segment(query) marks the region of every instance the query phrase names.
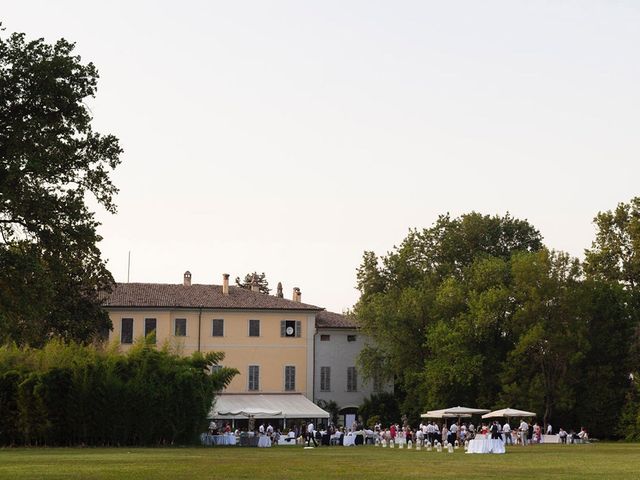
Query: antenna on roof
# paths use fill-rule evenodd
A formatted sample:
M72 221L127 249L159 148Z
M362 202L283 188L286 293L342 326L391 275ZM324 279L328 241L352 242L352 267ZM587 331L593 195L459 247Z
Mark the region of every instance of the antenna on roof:
M128 252L128 257L127 274L127 283L129 283L130 277L130 267L131 251Z

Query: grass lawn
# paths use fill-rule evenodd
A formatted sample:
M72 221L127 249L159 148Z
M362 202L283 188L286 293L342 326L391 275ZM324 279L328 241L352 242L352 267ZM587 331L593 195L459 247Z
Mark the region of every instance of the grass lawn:
M188 448L24 448L0 450L0 478L15 479L119 479L123 478L140 479L158 478L175 479L290 479L307 478L312 479L359 478L393 479L404 478L437 479L496 478L507 479L640 479L640 444L600 443L588 445L508 447L506 455L465 455L461 448L453 454L368 446L350 447L325 447L309 450L297 446L266 449L238 447Z

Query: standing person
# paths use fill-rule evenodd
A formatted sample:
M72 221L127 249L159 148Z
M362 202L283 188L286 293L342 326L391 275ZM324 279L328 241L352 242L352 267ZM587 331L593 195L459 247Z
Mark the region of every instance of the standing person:
M452 423L450 428L449 443L450 443L454 444L457 439L458 427L457 423L453 422L455 423Z
M528 438L529 426L525 420L523 419L520 424L519 428L521 435L522 446L526 446L528 443Z
M553 429L551 424L549 424L547 425L546 434L548 435L552 435L553 433Z
M391 441L394 443L396 438L397 432L395 424L391 424L389 431Z
M505 422L503 429L504 439L505 445L510 444L512 445L513 443L511 435L511 428L508 422Z
M426 427L427 441L432 445L433 445L435 438L435 428L433 424L433 422L429 421Z
M500 439L498 422L496 421L494 421L491 426L490 429L491 435L491 439L498 440L496 439Z
M310 446L310 442L313 441L314 447L318 447L315 437L315 428L313 423L309 421L309 423L306 430L307 436L307 446Z
M444 445L448 440L448 438L449 432L445 422L442 427L441 434L441 440Z

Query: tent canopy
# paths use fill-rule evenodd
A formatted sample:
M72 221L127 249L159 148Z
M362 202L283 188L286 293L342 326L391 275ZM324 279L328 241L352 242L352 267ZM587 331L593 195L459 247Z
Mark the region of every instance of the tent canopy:
M505 409L497 410L486 414L481 417L484 418L498 418L521 417L534 417L537 415L533 412L531 412L514 409L508 408Z
M209 414L209 418L240 419L250 416L256 418L329 418L329 413L323 410L301 394L220 394L216 398L213 406Z

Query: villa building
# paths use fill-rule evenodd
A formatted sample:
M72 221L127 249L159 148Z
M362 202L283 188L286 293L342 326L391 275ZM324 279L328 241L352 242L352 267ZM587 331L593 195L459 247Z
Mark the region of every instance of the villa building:
M222 365L236 368L240 372L219 397L220 409L231 408L242 410L242 403L254 405L260 395L260 403L292 409L293 402L297 412L310 418L319 418L321 410L310 403L320 400L332 400L346 409L340 413L352 415L373 388L358 379L355 360L366 339L358 333L356 326L343 315L326 312L323 308L302 303L300 289L294 287L291 299L284 299L280 284L276 295L260 293L257 283L249 289L229 285L229 274L223 274L222 285L192 284L191 273L186 271L182 284L119 283L103 304L114 325L108 340L118 342L125 352L139 338L151 335L159 346L167 343L186 356L197 351L222 351L226 355ZM224 418L240 418L244 414L231 415L227 412ZM287 418L287 412L281 412L282 418Z

